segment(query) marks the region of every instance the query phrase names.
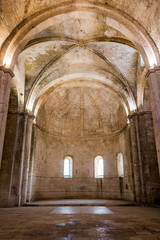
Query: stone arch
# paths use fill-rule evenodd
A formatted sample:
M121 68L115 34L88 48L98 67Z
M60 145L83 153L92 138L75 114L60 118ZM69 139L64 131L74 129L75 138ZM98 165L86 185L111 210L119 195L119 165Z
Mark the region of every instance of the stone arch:
M104 85L110 89L112 89L113 93L119 98L126 112L127 116L131 110L132 111L136 109L135 101L132 97L128 92L126 92L124 88L122 88L120 84L117 84L117 85L110 80L108 79L112 76L116 79L111 73L106 73L106 76L101 76L91 73L93 74L86 72L87 73L81 72L78 73L70 74L66 74L65 76L61 76L44 87L41 90L37 96L36 91L36 90L32 92L31 96L28 100L27 105L26 107L28 111L33 111L35 116L36 116L39 108L42 103L46 97L53 89L59 85L73 80L74 79L81 79L86 80L86 78L89 82L94 81L100 82L103 86ZM107 78L109 82L105 82Z
M18 91L16 87L16 81L14 80L12 80L10 90L10 95L8 109L9 113L11 112L15 112L15 114L18 110L18 104L19 106L18 101Z
M124 89L124 94L126 98L128 97L129 110L127 111L132 111L136 109L136 104L132 90L128 82L123 75L119 70L109 59L105 57L97 51L93 50L89 47L85 45L85 49L86 49L94 54L99 58L104 61L107 65L111 67L115 73L116 74L114 74L110 72L105 72L104 74L108 79L110 78L114 80L113 82L117 82L121 89ZM32 100L33 96L37 89L39 84L52 73L52 71L48 75L47 71L55 62L62 58L72 50L76 48L77 46L78 45L73 45L66 50L56 56L49 62L44 67L37 76L33 84L29 94L26 106L26 109L32 111L33 109L32 110L33 104L31 108L29 107L30 103ZM47 87L45 86L44 85L44 89L40 90L41 94L45 94L43 93L53 86L55 81L56 84L64 80L70 80L69 77L73 78L73 74L74 75L76 79L78 77L85 78L86 80L86 76L89 74L91 78L97 79L97 80L101 77L99 76L98 78L98 74L93 73L94 71L90 69L92 73L92 75L87 68L87 71L84 66L83 68L84 74L80 71L73 71L73 68L72 70L72 76L69 71L69 68L67 73L59 75L57 78L53 77L53 83L49 83ZM117 89L116 91L121 90L116 87ZM45 76L42 74L46 73L46 75ZM98 69L97 67L97 71L98 73Z
M143 108L144 100L144 95L145 89L147 82L146 73L146 69L144 69L142 73L141 78L138 85L137 86L137 106L140 110L141 109Z
M14 69L15 60L23 48L32 37L37 33L41 31L52 24L52 20L58 15L75 11L94 12L106 16L106 23L119 30L123 33L128 36L131 41L135 44L138 50L144 58L145 63L148 68L153 66L159 64L159 55L158 50L156 45L145 29L140 25L137 21L127 14L117 9L107 6L100 4L93 4L87 1L80 1L76 2L68 2L67 4L63 4L54 5L30 16L22 21L12 32L3 44L0 55L1 55L0 62Z
M143 111L151 111L151 106L150 97L149 88L149 84L147 80L146 80L143 93Z

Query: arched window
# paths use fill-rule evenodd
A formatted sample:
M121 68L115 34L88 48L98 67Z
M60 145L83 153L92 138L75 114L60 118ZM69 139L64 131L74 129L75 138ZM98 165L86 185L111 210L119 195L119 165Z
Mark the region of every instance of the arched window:
M94 160L95 170L95 178L103 178L104 176L104 167L103 158L101 156L97 156Z
M123 161L123 157L122 153L119 153L117 156L117 164L118 176L120 177L124 177L124 168Z
M66 156L68 157L65 157L64 162L64 178L72 178L72 172L73 166L72 168L73 162L73 161L71 157L70 156Z

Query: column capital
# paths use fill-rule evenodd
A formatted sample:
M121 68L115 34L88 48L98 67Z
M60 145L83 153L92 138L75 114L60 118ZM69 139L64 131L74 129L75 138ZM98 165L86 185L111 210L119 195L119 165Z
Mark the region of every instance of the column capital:
M13 72L10 68L6 68L5 66L0 66L0 71L3 71L5 73L9 73L12 78L15 76Z
M34 121L33 120L35 119L35 116L32 114L28 114L28 120L30 123Z
M151 115L152 113L152 111L148 111L150 110L146 111L142 111L136 112L138 111L134 112L131 112L128 116L129 120L130 119L135 116L139 116L148 114Z
M27 121L31 123L32 122L34 122L32 121L36 118L35 117L32 113L24 112L17 112L17 114L22 115L26 120L27 118Z
M160 71L160 66L155 66L154 68L150 69L149 68L146 74L146 78L147 76L148 78L151 73L155 73L156 71Z
M128 116L129 120L130 119L133 117L138 115L138 112L136 111L134 112L130 112Z
M152 115L152 111L146 110L147 111L142 111L138 112L138 114L139 116L144 115Z
M29 117L28 116L28 113L26 112L18 112L17 110L17 114L19 114L19 115L24 117L25 118Z

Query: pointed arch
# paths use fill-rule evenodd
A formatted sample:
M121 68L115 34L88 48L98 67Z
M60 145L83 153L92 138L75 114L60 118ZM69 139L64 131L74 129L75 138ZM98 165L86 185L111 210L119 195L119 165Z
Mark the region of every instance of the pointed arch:
M44 9L32 15L20 22L17 26L8 37L3 44L1 49L0 56L0 64L5 64L9 67L13 68L17 57L23 48L35 34L41 31L47 27L51 26L54 17L62 14L76 11L89 12L96 13L104 16L106 24L113 27L118 30L120 30L123 34L128 35L128 37L135 45L143 57L144 60L147 67L151 67L160 63L159 53L156 45L153 40L144 28L134 19L126 13L118 9L98 3L96 5L88 1L80 1L72 2L68 1L67 3L63 4L52 5L51 7Z

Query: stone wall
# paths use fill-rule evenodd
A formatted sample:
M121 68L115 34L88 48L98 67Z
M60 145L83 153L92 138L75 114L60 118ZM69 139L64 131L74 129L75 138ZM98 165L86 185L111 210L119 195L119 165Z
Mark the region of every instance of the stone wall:
M33 153L32 160L34 163L32 179L32 200L47 199L76 198L93 198L122 199L133 200L133 189L131 175L131 166L129 148L129 138L127 129L121 134L116 136L93 138L69 137L71 138L53 136L41 131L38 127L36 127L34 151ZM94 158L98 155L102 156L104 160L104 179L94 179ZM73 160L73 178L67 179L63 177L63 160L66 155L72 156ZM125 176L123 179L119 179L117 169L117 156L120 151L123 155L124 159L124 166Z

